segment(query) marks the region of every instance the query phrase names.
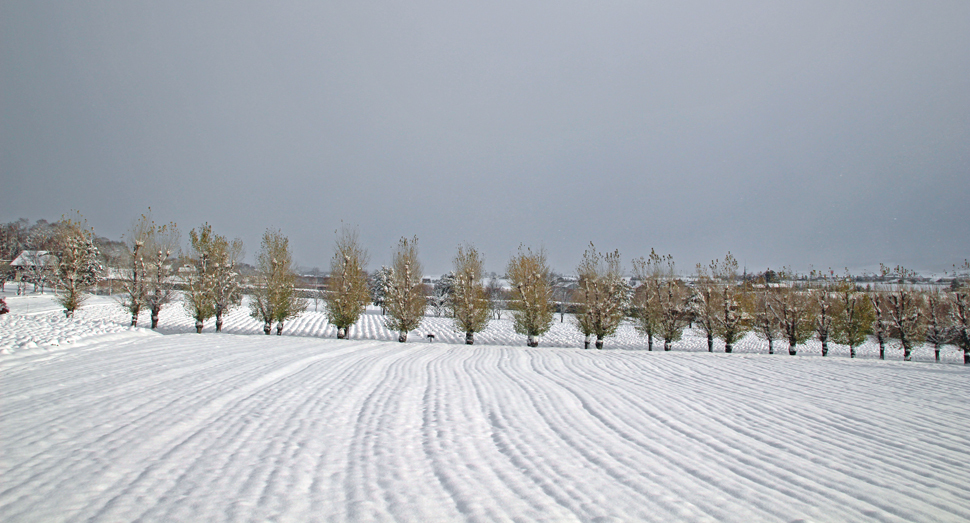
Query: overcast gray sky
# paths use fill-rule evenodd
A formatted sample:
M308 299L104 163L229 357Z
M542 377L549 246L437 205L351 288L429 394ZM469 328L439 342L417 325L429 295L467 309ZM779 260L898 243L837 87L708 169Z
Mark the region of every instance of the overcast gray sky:
M672 253L681 271L731 252L749 268L867 268L882 262L939 271L970 256L970 1L910 1L485 1L113 1L0 1L0 220L56 218L77 208L102 236L118 238L149 205L158 221L176 221L184 231L208 221L218 233L243 239L251 259L267 226L287 233L298 264L326 268L340 221L358 226L374 267L386 262L398 237L416 235L427 272L445 272L459 242L471 242L485 254L487 269L500 272L518 245L544 246L555 269L572 273L589 241L602 250L619 249L625 261L651 252Z

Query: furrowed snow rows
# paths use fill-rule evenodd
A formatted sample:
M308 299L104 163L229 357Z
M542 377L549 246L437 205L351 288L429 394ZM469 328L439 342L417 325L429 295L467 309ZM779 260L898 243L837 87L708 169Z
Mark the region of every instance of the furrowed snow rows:
M966 490L970 387L964 367L812 358L773 358L769 356L515 348L223 335L144 336L131 331L126 338L97 341L69 349L0 359L0 511L5 521L264 521L596 521L789 521L793 520L958 521L970 519Z
M86 338L111 333L128 333L130 319L112 298L98 296L75 314L74 321L64 320L50 295L25 298L17 297L16 312L4 316L5 321L0 323L0 355L62 347ZM318 304L316 311L312 305L300 317L287 321L283 335L331 339L336 338L336 328L328 323L322 305ZM455 332L452 318L426 316L420 329L409 333L409 343L426 343L426 334L434 334L436 342L460 344L464 342L464 333ZM476 334L476 345L502 345L525 346L527 336L514 333L512 322L507 314L500 320L493 320L483 332ZM350 338L384 341L396 341L397 335L386 328L379 309L370 308L350 330ZM549 332L540 339L540 347L576 348L583 345L583 339L570 316L563 322L556 321ZM178 304L162 310L158 332L164 334L195 333L195 323ZM251 318L245 300L243 306L232 310L225 319L224 333L262 335L262 324ZM620 325L617 335L607 338L606 349L644 350L647 343L646 338L639 335L630 323ZM686 329L683 340L673 343L673 352L707 352L706 340L698 330ZM734 354L767 354L767 343L750 333L733 346ZM963 364L963 354L950 345L941 350L941 362ZM857 349L859 359L873 359L879 356L878 344L871 340ZM810 340L798 348L799 356L816 356L821 354L821 344L816 340ZM933 350L928 344L914 349L914 360L934 361ZM829 357L845 358L849 356L849 347L829 343ZM887 359L901 359L903 351L893 342L887 348ZM787 357L787 347L775 346L778 358ZM215 329L211 322L204 327L203 335L212 333ZM148 325L148 313L143 313L138 325ZM714 352L723 352L723 343L716 341ZM139 329L135 332L148 333L148 329Z

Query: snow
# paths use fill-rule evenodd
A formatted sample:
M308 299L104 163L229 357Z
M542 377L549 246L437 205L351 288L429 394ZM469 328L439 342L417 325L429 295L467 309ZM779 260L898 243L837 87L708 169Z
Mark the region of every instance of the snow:
M529 349L498 322L476 339L497 345L457 346L444 318L432 321L407 343L385 342L392 334L379 331L379 314L368 314L353 340L334 340L332 330L313 313L287 325L283 337L254 335L261 327L241 311L227 318L227 333L198 335L178 306L163 312L160 333L126 327L125 314L107 299L96 298L72 320L64 319L47 297L8 297L13 312L0 319L0 504L3 521L964 521L970 519L968 448L970 444L970 376L963 366L908 362L845 358L756 354L760 341L748 337L742 354L707 353L694 335L669 352L551 348L557 342L582 343L579 334L552 333L538 349ZM621 335L606 346L644 346ZM431 345L417 335L433 329L439 340Z
M62 308L54 302L52 294L19 296L7 291L5 295L14 317L26 315L49 317L50 325L33 325L29 336L22 327L8 328L0 323L0 356L24 350L23 341L32 339L40 348L48 350L47 341L55 339L66 330L75 332L74 337L125 331L130 323L130 314L124 311L112 297L92 296L76 314L77 322L60 321ZM327 322L322 300L315 308L311 299L308 311L296 319L285 322L284 336L336 338L336 329ZM501 320L492 320L484 332L475 334L475 345L499 345L526 346L526 336L514 333L510 312L504 310ZM426 335L433 332L436 342L463 344L465 334L454 331L453 320L443 317L426 316L420 329L410 332L408 343L427 343ZM582 348L584 338L577 330L569 314L562 323L557 313L551 331L540 338L540 347ZM351 338L390 341L397 341L397 334L386 330L379 307L369 307L358 323L351 328ZM195 333L195 320L186 314L180 302L167 305L161 312L158 332L164 334ZM243 305L231 311L225 319L224 332L234 334L262 334L263 324L249 317L248 298L244 298ZM605 349L646 350L647 339L638 334L630 323L623 323L615 336L606 339ZM673 343L673 352L707 352L706 340L700 332L688 329L683 340ZM735 353L767 353L767 343L750 333L733 347ZM962 365L964 355L953 346L941 348L941 362ZM875 341L871 340L857 349L858 358L878 358L879 348ZM821 356L821 344L814 340L797 347L799 356ZM918 361L934 361L933 349L926 345L914 349L913 358ZM829 342L829 357L849 357L849 347ZM904 352L897 344L887 344L887 359L901 360ZM775 340L775 356L789 358L787 341ZM150 327L150 313L144 310L139 318L139 326ZM214 333L213 319L206 322L204 333ZM662 340L654 338L654 350L662 350ZM723 351L723 343L715 340L715 352Z

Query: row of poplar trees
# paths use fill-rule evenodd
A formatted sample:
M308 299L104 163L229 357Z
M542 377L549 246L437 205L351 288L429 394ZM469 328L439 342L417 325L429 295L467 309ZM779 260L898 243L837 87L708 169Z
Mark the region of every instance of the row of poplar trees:
M727 354L732 352L735 344L751 331L768 343L769 353L773 355L776 342L787 342L789 355L796 355L798 347L814 337L821 343L823 356L827 356L830 342L847 345L853 358L857 348L872 336L880 345L880 358L884 360L888 341L896 341L903 350L905 360L910 360L916 344L930 343L939 362L941 347L950 344L964 350L964 362L970 365L970 288L965 281L956 283L950 290L927 290L911 283L915 275L903 268L890 269L883 267L881 276L896 283L862 289L850 277L828 278L813 274L809 283L799 283L789 270L777 275L782 283L741 277L736 259L730 254L705 266L698 264L690 284L677 276L672 256L652 253L633 261L633 284L624 277L619 251L599 253L591 242L577 268L578 281L571 298L577 310L575 317L576 327L585 337L585 347L603 348L605 339L614 334L622 322L628 319L647 340L648 351L653 349L654 338L661 339L668 352L690 324L705 334L709 351L713 352L715 338L723 341ZM511 288L510 307L516 333L527 335L527 346L538 346L538 337L549 331L553 320L552 286L544 252L520 248L505 269ZM460 247L454 262L454 271L448 275L450 291L447 306L458 331L466 333L466 343L473 343L474 333L483 330L491 317L491 300L483 282L482 258L473 247ZM380 279L395 287L395 269L382 268ZM414 322L401 327L416 328L420 316L416 314ZM396 317L393 304L388 303L389 316Z
M184 286L182 305L195 322L196 331L201 333L206 321L214 317L216 332L221 332L226 314L241 304L244 286L239 270L244 254L243 242L238 239L230 240L216 233L208 223L190 231L188 253L180 253L180 232L175 223L157 225L148 213L136 220L126 238L121 281L124 288L120 304L131 316L131 325L136 327L141 310L151 310L151 327L156 329L161 308L176 298L175 280L182 279ZM287 237L278 231L266 230L257 256L256 273L251 279L247 291L251 294L250 313L253 318L263 323L265 333L269 335L275 322L278 335L282 333L284 322L299 315L306 307L306 301L298 295L294 267Z
M288 238L277 230L266 230L256 260L255 273L245 282L239 272L244 253L243 243L240 239L231 240L215 233L207 223L190 231L188 252L179 253L180 233L175 223L157 225L148 213L137 219L126 238L121 281L125 289L119 302L131 316L131 325L136 327L141 310L151 310L152 329L157 327L160 310L177 296L175 280L183 282L182 305L195 322L196 331L201 333L207 320L215 317L216 332L221 332L226 314L240 305L244 291L250 295L250 316L263 324L264 334L270 334L275 326L277 335L281 335L286 321L299 316L307 307L307 300L296 287L297 277ZM350 326L356 323L370 299L366 272L367 254L361 247L356 230L345 228L337 236L328 289L324 294L328 319L337 329L337 338L348 338ZM402 296L405 302L393 311L401 318L388 327L405 332L417 327L415 290L420 288L421 274L415 240L402 240L397 259L405 260L395 266L409 286L397 286L395 297Z
M796 281L790 271L779 274L779 283L740 277L736 259L730 254L705 266L698 264L691 283L677 276L672 256L652 253L633 261L633 283L625 278L619 252L599 253L591 242L577 268L578 281L572 293L576 327L585 337L585 348L600 348L626 319L647 339L647 348L652 351L655 339L662 340L664 350L669 350L691 324L705 334L709 351L713 351L715 338L723 341L726 353L750 331L766 341L772 354L777 342L787 342L789 354L814 337L821 342L824 357L831 342L849 346L851 358L872 335L878 342L882 359L888 342L897 341L908 361L916 344L926 342L934 347L937 361L942 346L951 344L963 349L965 362L970 365L970 295L966 281L948 290L927 291L907 282L915 275L902 268L883 268L882 276L898 282L864 290L849 278L819 278L806 285ZM147 215L135 223L127 243L129 254L124 305L131 314L134 326L141 308L151 309L153 329L157 324L159 309L173 297L171 278L181 265L186 286L184 305L201 333L205 321L215 316L217 332L221 330L225 313L240 304L242 293L238 267L243 255L242 241L220 237L206 224L190 232L190 251L181 264L166 263L180 242L175 224L158 226ZM296 277L287 238L278 231L266 231L257 258L257 274L251 281L251 316L263 323L267 335L275 322L277 334L282 334L284 322L301 314L307 305L296 289ZM516 332L527 336L527 346L538 347L538 339L551 328L554 313L553 288L545 252L521 247L505 267L511 295L508 303ZM337 338L346 339L372 298L366 268L368 258L355 229L338 230L327 289L323 296L329 322L337 328ZM415 238L401 238L389 264L378 271L378 283L386 312L385 324L403 343L420 325L429 304ZM448 295L445 305L457 331L465 333L466 344L474 344L474 334L484 330L492 317L493 300L484 282L484 258L473 246L460 246L447 279Z
M391 264L377 271L375 293L381 297L380 302L386 313L385 326L397 334L399 342L405 342L409 332L418 329L429 305L428 291L422 280L421 266L417 254L417 238L401 238L393 255ZM527 344L533 347L538 346L538 337L548 331L552 324L554 309L549 268L544 250L534 251L520 247L519 252L508 262L506 273L511 286L512 299L508 301L516 332L527 336ZM466 344L473 344L475 334L484 330L492 318L494 304L491 293L485 284L484 257L474 246L461 245L453 261L453 270L442 279L446 297L441 304L453 320L456 331L464 333ZM366 290L366 274L362 270L357 273L361 292L356 306L357 316L342 319L351 323L356 321L371 297ZM331 301L340 288L332 283L335 276L343 277L342 267L331 266Z
M768 343L769 354L773 354L776 342L787 342L789 355L796 355L798 346L814 338L821 342L822 356L828 355L829 343L838 343L850 347L850 357L855 357L857 348L873 336L878 343L880 358L884 360L887 343L894 340L902 349L904 360L909 361L916 345L925 342L933 347L936 361L940 359L940 348L951 344L963 350L965 364L970 364L970 288L966 281L956 283L949 289L925 289L913 283L915 274L903 268L882 268L882 279L894 282L862 289L847 275L841 278L828 278L813 274L808 283L798 282L788 270L779 274L780 283L741 278L735 258L730 254L705 266L698 264L693 282L689 284L676 275L672 258L651 252L650 256L633 261L635 287L623 280L618 252L600 256L591 245L578 269L579 283L574 298L582 310L577 316L578 327L587 336L596 335L596 348L603 348L603 338L614 333L623 319L630 318L638 332L647 337L648 349L652 351L654 338L662 339L665 351L680 339L685 328L692 324L706 335L708 351L713 351L715 338L723 341L727 354L747 333L752 332ZM964 271L970 271L970 265L965 263Z

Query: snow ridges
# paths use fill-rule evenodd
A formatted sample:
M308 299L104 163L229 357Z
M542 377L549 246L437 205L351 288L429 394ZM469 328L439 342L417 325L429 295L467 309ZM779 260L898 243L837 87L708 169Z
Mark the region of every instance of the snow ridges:
M0 450L0 509L5 521L172 521L176 520L385 521L673 521L860 521L958 521L970 519L970 504L964 492L970 476L964 457L970 441L970 382L963 367L860 360L729 355L383 343L378 341L193 334L144 337L132 332L126 338L0 360L0 422L4 443Z

